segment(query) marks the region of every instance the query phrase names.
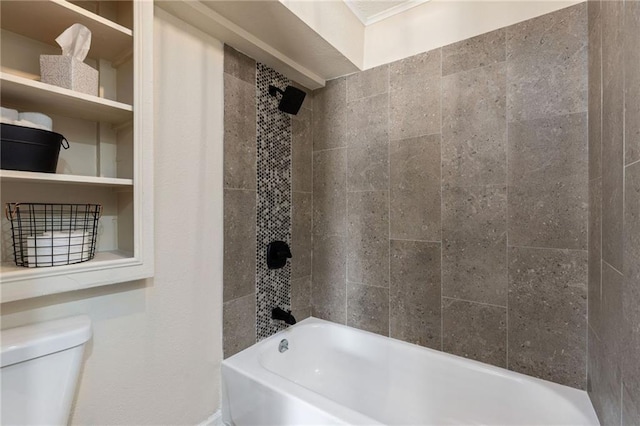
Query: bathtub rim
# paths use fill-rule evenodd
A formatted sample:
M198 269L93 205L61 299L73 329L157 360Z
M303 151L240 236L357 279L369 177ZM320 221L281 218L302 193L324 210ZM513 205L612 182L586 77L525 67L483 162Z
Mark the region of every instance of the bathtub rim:
M285 377L271 370L263 365L260 358L270 345L274 344L275 349L280 340L290 337L298 329L308 327L339 328L350 332L367 335L379 340L385 340L387 344L403 346L412 351L421 351L435 357L495 376L511 379L544 388L571 402L585 417L592 419L590 424L599 425L599 421L589 397L587 391L527 375L521 373L419 345L341 324L313 317L309 317L261 341L222 361L222 368L231 369L240 374L250 377L258 383L280 394L294 399L315 408L319 408L339 421L354 424L384 425L384 424L360 412L345 406L319 393Z

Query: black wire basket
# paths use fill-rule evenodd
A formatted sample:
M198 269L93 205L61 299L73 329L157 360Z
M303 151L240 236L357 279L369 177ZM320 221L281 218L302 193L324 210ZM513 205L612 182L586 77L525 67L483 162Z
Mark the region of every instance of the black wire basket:
M5 214L11 225L14 259L17 266L28 267L46 267L66 265L84 262L93 259L95 255L98 223L102 213L102 206L95 204L61 204L39 203L6 203Z

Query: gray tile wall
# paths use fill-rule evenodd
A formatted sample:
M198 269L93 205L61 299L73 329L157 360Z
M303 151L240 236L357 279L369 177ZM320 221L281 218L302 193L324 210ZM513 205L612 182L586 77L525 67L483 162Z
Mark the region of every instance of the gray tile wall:
M224 56L224 246L223 273L223 351L226 358L252 345L256 339L256 166L256 61L225 45Z
M328 82L327 86L314 92L313 141L313 278L310 291L312 315L580 388L586 387L587 311L588 171L587 72L587 6L579 5L396 62Z
M620 1L589 0L588 5L589 37L589 231L589 301L588 390L602 425L640 425L640 323L640 203L640 84L640 2L634 0Z
M224 356L228 357L255 343L257 327L256 308L256 270L257 177L256 78L256 61L225 45L224 72L224 275L223 298L223 344ZM298 321L311 314L311 237L312 207L312 104L312 94L308 90L308 95L299 114L291 119L291 247L294 258L291 264L291 308Z

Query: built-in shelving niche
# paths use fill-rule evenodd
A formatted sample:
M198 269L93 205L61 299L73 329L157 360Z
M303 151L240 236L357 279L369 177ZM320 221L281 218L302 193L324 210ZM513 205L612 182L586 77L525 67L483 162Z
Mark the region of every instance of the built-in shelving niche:
M47 268L24 268L14 266L10 226L3 213L0 278L0 294L2 302L132 280L151 276L153 271L152 208L152 58L153 4L144 0L124 1L80 1L51 0L0 2L1 14L0 100L3 106L25 111L43 112L53 118L55 132L63 134L69 141L71 149L61 151L56 174L0 170L1 204L8 202L97 203L103 204L104 212L99 225L97 255L93 261L68 266ZM99 70L99 96L92 96L39 82L39 58L41 54L59 54L60 50L55 41L56 36L74 23L80 23L92 30L92 44L86 63Z

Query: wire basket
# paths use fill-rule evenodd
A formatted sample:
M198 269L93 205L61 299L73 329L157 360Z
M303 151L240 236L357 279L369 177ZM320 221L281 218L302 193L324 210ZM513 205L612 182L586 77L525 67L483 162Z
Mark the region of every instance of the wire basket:
M102 206L94 204L6 203L5 214L11 225L14 259L17 266L28 267L46 267L66 265L84 262L93 259L95 255L98 222L102 213Z

